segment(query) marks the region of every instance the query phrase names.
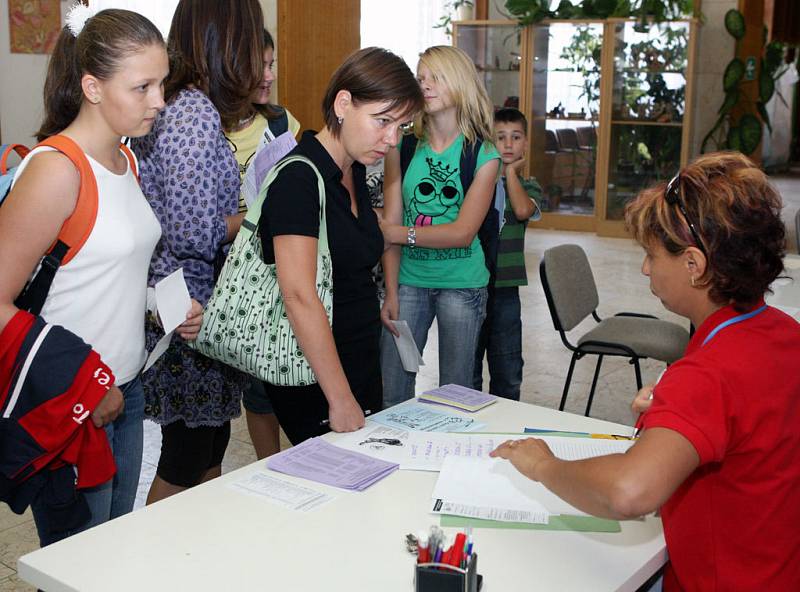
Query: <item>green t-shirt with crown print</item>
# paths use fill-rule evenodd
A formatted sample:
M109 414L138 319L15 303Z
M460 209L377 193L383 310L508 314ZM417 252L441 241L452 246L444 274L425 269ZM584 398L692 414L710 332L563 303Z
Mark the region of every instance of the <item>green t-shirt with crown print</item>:
M419 227L451 223L457 219L466 193L460 183L460 163L465 136L459 135L453 143L440 153L435 153L425 139L420 140L402 180L403 210L403 225ZM480 242L476 234L468 247L438 249L403 246L399 272L399 284L425 288L481 288L488 284L489 276ZM475 173L486 163L501 158L492 142L484 141L479 152Z

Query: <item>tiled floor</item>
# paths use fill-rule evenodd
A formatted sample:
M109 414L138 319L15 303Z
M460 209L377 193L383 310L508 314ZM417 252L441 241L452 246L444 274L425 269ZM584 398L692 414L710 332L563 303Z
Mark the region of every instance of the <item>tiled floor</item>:
M594 273L600 297L599 315L603 316L626 310L650 313L668 319L679 320L665 311L649 290L647 280L639 272L643 251L630 240L601 238L591 234L554 231L528 231L526 239L526 259L531 285L521 290L523 314L523 353L526 363L524 370L523 401L551 407L558 405L570 357L553 328L538 275L538 263L544 250L557 244L577 243L587 251ZM19 556L37 548L38 541L30 512L20 516L13 515L5 505L0 505L0 592L15 590L34 590L16 577L16 561ZM610 358L604 364L592 411L593 417L629 424L633 421L627 406L635 391L633 368L625 360ZM254 461L255 457L244 420L240 418L233 424L232 437L223 464L223 471L229 471ZM136 508L142 505L154 473L160 449L160 432L154 424L145 421L145 446L142 473ZM785 200L784 218L788 226L790 250L796 252L794 216L800 205L800 170L793 175L774 179ZM594 367L593 359L578 361L567 406L567 411L583 413ZM437 385L437 341L434 330L424 355L426 363L418 379L418 390ZM642 367L645 382L654 379L664 365L647 360ZM592 323L586 320L574 333L579 333Z

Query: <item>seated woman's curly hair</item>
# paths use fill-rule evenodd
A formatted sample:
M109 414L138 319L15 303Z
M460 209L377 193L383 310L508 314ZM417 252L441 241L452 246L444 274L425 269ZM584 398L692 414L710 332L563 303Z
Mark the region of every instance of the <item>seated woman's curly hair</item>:
M662 183L642 191L625 209L626 227L640 244L645 246L660 243L669 253L677 255L692 245L708 253L708 265L699 285L710 286L709 296L716 303L725 305L731 303L738 310L746 310L756 304L783 270L783 257L785 253L785 228L780 216L783 201L764 173L739 152L720 152L700 156L680 171L677 178L679 197L690 219L685 218L677 204L668 202L666 198L667 183ZM697 245L689 226L694 225L702 245Z

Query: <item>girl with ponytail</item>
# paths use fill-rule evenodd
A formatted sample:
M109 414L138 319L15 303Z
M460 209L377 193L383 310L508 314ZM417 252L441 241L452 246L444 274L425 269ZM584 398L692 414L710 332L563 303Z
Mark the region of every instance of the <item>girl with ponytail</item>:
M143 319L146 311L148 264L162 231L138 184L132 155L129 159L121 148L121 138L148 134L159 111L164 107L163 84L169 69L163 37L151 22L134 12L108 9L97 13L79 4L72 8L51 59L44 88L45 117L37 134L40 140L58 135L60 144L68 144L70 153L85 156L97 185L97 215L87 239L75 256L58 268L40 314L50 324L62 326L91 346L113 373L116 380L90 416L96 427L105 426L117 469L112 480L84 491L91 519L66 523L43 489L31 503L42 546L131 511L135 499L142 457L144 397L139 373L146 357ZM0 331L19 313L14 301L76 207L82 178L70 157L50 146L38 146L20 164L13 188L0 212ZM197 303L179 332L185 338L196 336L201 316Z

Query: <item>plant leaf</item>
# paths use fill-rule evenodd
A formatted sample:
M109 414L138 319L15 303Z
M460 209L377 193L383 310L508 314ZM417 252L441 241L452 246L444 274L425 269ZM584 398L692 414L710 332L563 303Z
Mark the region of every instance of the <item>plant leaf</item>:
M724 19L725 27L729 34L738 40L742 39L744 37L746 29L745 20L743 14L739 11L735 9L730 9L725 15Z
M741 150L745 155L749 155L753 153L761 142L763 130L761 121L754 115L750 113L746 113L741 118L739 124L741 146Z
M744 76L745 70L744 62L740 58L735 58L730 61L725 70L723 77L723 87L726 93L735 88Z
M767 103L773 95L775 90L775 82L772 76L764 67L762 61L762 66L759 78L759 100L763 103Z
M737 151L741 151L741 140L740 131L738 127L731 126L728 131L726 140L727 148L731 150Z
M774 131L773 130L770 120L769 115L766 109L766 105L762 102L759 101L757 104L757 108L760 116L763 121L767 126L769 130L770 134Z
M723 105L719 108L718 114L725 115L730 112L733 107L738 103L740 96L740 92L738 88L734 87L726 93L725 99Z

